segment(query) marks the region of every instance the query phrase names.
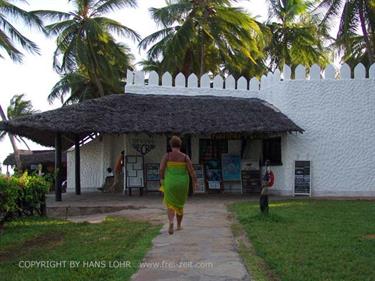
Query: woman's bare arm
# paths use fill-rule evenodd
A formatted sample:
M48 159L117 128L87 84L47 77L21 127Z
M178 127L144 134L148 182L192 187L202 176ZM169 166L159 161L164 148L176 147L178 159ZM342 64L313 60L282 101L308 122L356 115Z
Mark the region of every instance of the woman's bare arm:
M159 171L160 175L160 179L161 181L164 180L165 171L167 160L167 154L165 154L162 159L160 163Z
M197 179L195 171L193 167L192 162L188 156L186 157L187 163L187 167L190 175L193 181L194 188L196 188L197 184Z

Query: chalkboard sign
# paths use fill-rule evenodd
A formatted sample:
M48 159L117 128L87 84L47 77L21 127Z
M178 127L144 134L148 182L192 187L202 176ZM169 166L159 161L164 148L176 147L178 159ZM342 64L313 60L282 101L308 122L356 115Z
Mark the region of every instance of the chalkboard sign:
M294 194L297 195L311 195L311 162L309 161L295 161L295 187Z
M242 189L242 193L260 193L261 189L261 175L259 170L243 170L241 171Z

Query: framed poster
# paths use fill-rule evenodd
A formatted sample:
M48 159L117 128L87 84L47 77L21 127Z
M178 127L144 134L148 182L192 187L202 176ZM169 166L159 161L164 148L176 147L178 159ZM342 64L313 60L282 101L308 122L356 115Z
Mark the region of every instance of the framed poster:
M145 164L145 183L147 192L159 192L160 185L159 180L160 182L159 166L160 168L159 163L149 163Z
M220 189L221 185L222 177L221 164L219 160L207 160L204 165L205 165L205 177L208 183L208 188L211 189Z
M160 180L160 176L159 169L160 165L157 163L149 163L147 164L146 165L146 181L158 181Z
M205 193L206 191L204 177L203 169L202 165L198 164L193 164L193 167L195 171L197 178L197 184L198 186L196 191L195 189L195 193Z
M294 194L297 195L307 195L311 196L311 161L295 161L294 183Z
M226 181L241 181L241 159L240 155L226 154L222 154L222 170L223 180Z

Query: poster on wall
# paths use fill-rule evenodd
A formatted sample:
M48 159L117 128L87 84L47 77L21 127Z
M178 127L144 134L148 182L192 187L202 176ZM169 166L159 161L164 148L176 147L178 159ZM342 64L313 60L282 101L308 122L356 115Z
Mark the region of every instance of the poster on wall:
M143 156L131 155L127 155L126 158L126 183L127 183L126 187L129 188L137 187L142 188L144 187L144 179L143 160Z
M195 193L204 193L206 192L205 185L204 177L203 168L200 164L193 164L193 167L195 171L197 178L197 186L198 184L196 191L195 189Z
M150 163L146 164L146 180L149 181L158 181L160 180L160 176L159 169L160 165L157 163Z
M159 167L159 163L147 163L149 164L145 164L145 171L146 188L147 192L158 192L160 187L160 182L159 184L160 178Z
M208 182L208 188L211 189L220 189L222 177L221 164L219 160L207 160L205 163L205 173L206 179Z
M241 179L241 159L240 155L224 154L222 154L222 170L223 180L226 181L240 181Z

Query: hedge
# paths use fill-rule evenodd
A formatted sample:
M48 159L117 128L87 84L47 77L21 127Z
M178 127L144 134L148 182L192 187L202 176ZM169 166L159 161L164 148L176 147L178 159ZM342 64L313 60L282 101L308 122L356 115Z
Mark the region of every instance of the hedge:
M27 172L20 176L16 176L8 177L0 175L0 232L2 232L5 222L17 217L26 216L31 216L36 214L43 215L42 207L45 205L45 195L50 189L51 183L44 178L36 175L28 175Z

